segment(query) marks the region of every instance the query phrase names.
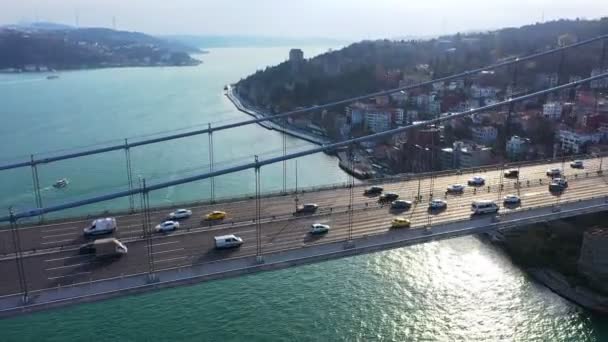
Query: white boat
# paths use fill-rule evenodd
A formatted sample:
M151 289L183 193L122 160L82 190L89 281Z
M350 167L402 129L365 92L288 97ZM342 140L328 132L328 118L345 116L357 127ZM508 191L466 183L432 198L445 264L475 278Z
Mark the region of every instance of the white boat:
M62 179L58 180L53 184L54 189L55 188L63 188L67 186L68 184L68 180L65 178Z

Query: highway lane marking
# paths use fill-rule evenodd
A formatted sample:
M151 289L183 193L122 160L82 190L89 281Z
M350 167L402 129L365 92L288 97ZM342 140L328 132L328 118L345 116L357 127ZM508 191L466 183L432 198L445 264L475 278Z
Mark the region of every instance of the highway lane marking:
M171 241L169 242L164 242L150 245L152 246L152 247L164 245L173 244L179 243L181 241Z
M71 230L78 229L74 227L66 227L64 228L48 229L44 229L43 228L42 233L50 233L60 231Z
M188 257L189 256L185 256L183 257L179 257L166 259L156 260L154 261L155 263L166 262L178 260L187 259Z
M50 262L63 260L79 258L89 258L92 256L90 255L73 255L75 256L70 256L66 257L56 258L44 260L46 262Z
M67 275L51 277L46 278L49 280L53 280L62 278L73 277L83 275L90 274L93 272L78 272L78 273Z
M73 264L61 266L54 267L45 269L45 271L50 271L62 269L73 267L83 266L84 265L88 265L93 264L90 262L82 262L84 263Z
M43 239L48 239L58 237L64 236L68 236L78 234L77 232L71 232L73 233L56 234L54 235L42 236Z
M176 249L161 251L151 253L154 255L158 254L169 253L173 252L180 251L184 250L184 248L178 248L180 249Z
M66 240L51 241L45 242L40 243L44 245L49 244L54 244L58 243L74 241L74 239L64 239Z

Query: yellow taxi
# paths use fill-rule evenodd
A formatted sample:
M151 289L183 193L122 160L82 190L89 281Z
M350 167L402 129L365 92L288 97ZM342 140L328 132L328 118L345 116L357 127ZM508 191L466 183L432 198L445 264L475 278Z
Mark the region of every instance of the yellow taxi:
M391 223L391 227L394 228L405 228L410 227L410 220L402 217L398 217L394 219L393 219Z
M227 215L226 212L220 211L213 211L205 216L205 219L208 220L221 220L225 218L226 218Z

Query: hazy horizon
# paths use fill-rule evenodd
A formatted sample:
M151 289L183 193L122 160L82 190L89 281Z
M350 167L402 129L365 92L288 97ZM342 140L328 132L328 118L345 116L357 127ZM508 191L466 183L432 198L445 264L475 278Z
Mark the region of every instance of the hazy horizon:
M607 7L597 0L539 0L533 1L511 0L484 1L478 0L465 0L461 1L439 0L412 3L401 0L331 0L307 0L296 3L288 3L278 0L263 0L255 1L235 0L229 3L201 0L176 0L168 4L159 0L134 0L127 2L119 0L63 0L59 3L46 3L42 0L20 0L20 2L5 5L0 15L0 25L39 21L51 22L83 27L114 27L120 30L137 31L158 35L228 35L303 38L317 37L346 40L388 38L407 36L432 36L451 33L514 27L545 21L576 18L597 19L608 14Z

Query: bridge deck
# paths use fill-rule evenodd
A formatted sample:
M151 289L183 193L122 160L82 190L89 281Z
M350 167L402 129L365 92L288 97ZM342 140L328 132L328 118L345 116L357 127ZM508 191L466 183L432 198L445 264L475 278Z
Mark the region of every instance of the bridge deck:
M130 253L114 263L102 263L90 256L78 254L78 246L86 241L82 235L82 229L89 221L71 221L20 228L22 247L26 250L24 262L28 287L30 291L148 272L146 241L142 237L140 214L118 216L119 231L114 235L127 243ZM192 218L182 221L183 228L171 234L155 234L152 244L155 268L160 270L254 256L256 252L255 226L252 221L255 216L255 200L196 207ZM521 167L520 173L521 188L517 189L513 179L504 179L504 189L499 193L500 170L481 173L486 179L486 186L475 190L468 186L463 195L445 195L447 185L458 183L465 184L471 174L441 176L434 180L434 197L447 198L448 210L431 215L431 224L439 224L465 220L484 220L488 218L471 218L470 203L477 199L498 200L508 193L518 194L523 199L520 207L508 209L501 206L501 213L518 212L537 207L555 204L559 201L570 201L608 195L608 185L605 177L598 175L599 160L586 160L584 169L572 169L566 164L565 173L571 184L560 198L549 193L547 186L549 180L545 173L548 167L562 167L561 163ZM289 250L347 240L348 234L348 189L337 189L299 195L300 203L314 202L320 205L318 214L293 217L294 205L294 195L263 198L262 203L262 240L264 253ZM423 200L407 211L399 213L377 204L375 197L363 196L361 187L355 190L353 220L353 234L354 238L382 234L402 234L390 229L390 222L394 216L404 216L412 220L412 232L430 223L426 203L429 197L430 179L423 179L420 184ZM0 235L0 272L6 276L0 277L0 296L19 292L19 286L9 231L2 231ZM238 250L218 251L213 249L213 236L235 233L245 239L245 244ZM385 191L398 192L403 199L413 200L418 190L418 180L384 184ZM223 223L201 223L200 216L214 209L226 210L229 216ZM308 234L309 225L316 222L331 224L332 230L324 236L313 237ZM166 215L166 211L152 212L152 222L159 222Z

